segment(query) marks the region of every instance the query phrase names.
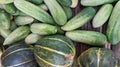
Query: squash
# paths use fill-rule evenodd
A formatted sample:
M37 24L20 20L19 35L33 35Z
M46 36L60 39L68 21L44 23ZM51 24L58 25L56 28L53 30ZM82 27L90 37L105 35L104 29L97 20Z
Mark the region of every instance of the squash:
M52 36L47 36L45 37L35 45L35 47L34 51L35 57L38 63L41 67L71 67L71 65L72 65L75 54L75 48L71 40L66 37L62 35L50 35Z

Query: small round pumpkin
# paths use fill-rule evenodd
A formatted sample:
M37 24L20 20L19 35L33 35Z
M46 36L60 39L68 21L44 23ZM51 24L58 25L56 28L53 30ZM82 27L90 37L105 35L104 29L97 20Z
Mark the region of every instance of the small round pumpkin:
M12 46L11 46L4 51L1 57L2 66L5 67L36 67L37 63L35 61L34 54L32 50L32 48L29 48L31 47L25 44L16 44Z
M71 67L71 66L73 63L74 58L75 54L75 48L71 40L66 37L62 35L50 35L52 36L47 36L42 39L42 40L37 43L37 45L35 45L35 49L34 51L35 57L38 63L41 67Z
M93 47L94 48L90 48L82 53L78 58L77 61L78 63L78 67L119 67L117 66L116 65L116 61L117 61L115 57L113 52L110 50L105 48L101 48Z

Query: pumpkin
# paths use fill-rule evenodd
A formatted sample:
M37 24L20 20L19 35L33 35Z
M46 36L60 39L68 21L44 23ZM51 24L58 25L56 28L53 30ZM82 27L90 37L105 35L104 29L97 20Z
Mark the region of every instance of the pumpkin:
M45 37L35 45L35 47L34 54L36 59L38 63L41 67L71 67L71 66L73 63L74 58L76 51L75 53L75 48L71 40L66 37L62 35L50 35L52 36L47 36Z
M78 58L77 60L78 64L78 67L120 67L116 65L119 63L116 63L117 61L112 51L106 48L102 48L92 47L94 48L90 48L82 53Z
M34 54L32 50L32 48L30 48L30 46L23 44L15 44L15 45L8 47L3 53L1 57L1 62L3 67L36 67L37 65L37 63L35 61Z

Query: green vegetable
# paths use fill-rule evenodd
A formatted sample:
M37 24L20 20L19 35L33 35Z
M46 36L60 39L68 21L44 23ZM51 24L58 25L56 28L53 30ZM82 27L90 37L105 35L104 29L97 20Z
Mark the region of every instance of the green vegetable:
M119 8L120 4L120 1L118 1L114 8L111 16L108 23L107 30L107 34L108 40L112 45L116 45L120 40L120 34L119 36L120 32L119 30L120 26L120 6Z
M71 3L72 5L72 0L57 0L61 5L65 6L70 7Z
M93 20L93 26L94 28L101 27L109 18L112 12L113 7L112 4L106 4L102 6L99 10L95 16Z
M8 4L14 2L14 0L0 0L0 4Z
M81 4L84 6L96 6L108 3L113 3L111 2L120 1L118 0L81 0Z
M48 0L44 0L44 1L51 13L55 21L58 25L63 25L67 22L67 18L65 13L63 9L56 0L49 0L49 3Z
M31 3L26 1L27 0L15 0L14 3L15 6L21 11L25 13L38 20L42 22L47 23L54 24L54 22L52 18L47 12L42 9L41 9L37 6Z
M30 2L38 5L42 3L44 1L42 0L26 0Z
M41 35L48 35L57 33L57 27L49 24L39 23L33 23L30 28L32 32L33 33Z
M11 32L12 31L16 29L17 28L17 24L13 21L12 20L10 27Z
M53 36L49 36L45 37L35 45L35 49L34 51L35 57L38 63L41 67L71 67L72 64L75 56L75 48L71 40L68 38L62 35L51 35Z
M6 29L0 28L0 35L5 38L7 38L11 32L10 30Z
M44 10L47 11L48 11L48 8L46 4L40 4L39 7Z
M78 30L73 30L75 31L66 32L66 36L72 40L74 41L83 43L94 46L101 46L105 45L105 44L107 40L106 36L104 34L97 32L92 31Z
M78 4L79 0L72 0L72 3L70 7L73 8L75 8Z
M78 58L77 60L78 64L78 67L119 67L116 63L117 60L116 59L114 54L111 50L104 48L99 48L93 47L95 48L90 48L82 53Z
M15 19L15 23L18 25L24 25L32 23L34 20L35 19L29 16L17 16Z
M3 44L4 45L9 45L14 43L23 39L27 36L29 35L30 31L29 27L27 26L21 26L16 29L11 33L9 35L5 40Z
M9 29L10 27L10 18L9 14L5 12L2 10L0 10L0 27L5 29Z
M89 21L94 17L95 13L96 12L94 8L90 7L88 7L84 9L74 17L67 22L63 27L62 25L62 29L65 31L70 31L78 28L82 26Z

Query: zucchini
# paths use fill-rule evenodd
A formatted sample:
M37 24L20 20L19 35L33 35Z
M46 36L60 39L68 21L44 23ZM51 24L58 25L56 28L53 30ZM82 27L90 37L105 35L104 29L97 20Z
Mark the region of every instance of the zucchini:
M102 6L97 13L94 18L92 24L93 22L93 27L95 28L100 27L108 20L112 12L113 8L112 4L106 4Z
M61 5L65 6L70 7L71 3L72 5L72 0L57 0Z
M118 1L115 6L114 8L111 16L108 23L107 30L106 35L107 33L108 40L112 45L116 45L120 40L120 34L119 36L120 32L120 29L119 31L120 25L120 6L119 8L120 4L120 1Z
M25 38L25 37L29 35L30 31L29 27L27 26L21 26L16 29L11 33L9 35L5 40L3 44L4 45L9 45L16 42L21 40Z
M46 35L53 34L57 33L57 27L49 24L41 23L33 23L30 28L32 32L33 33L41 35Z
M81 4L84 6L98 6L103 4L110 3L117 1L120 1L118 0L81 0Z
M74 17L68 21L65 25L61 27L64 31L70 31L78 28L82 26L93 18L96 12L94 8L90 7L86 7L88 8L85 8L79 13Z
M105 44L107 41L107 39L105 35L101 33L92 31L78 30L73 30L75 31L66 32L66 36L72 40L78 42L84 43L92 46L101 46L105 45Z
M25 0L15 0L14 3L15 6L21 11L36 19L42 22L47 23L54 24L53 18L45 11L37 6Z
M49 0L49 3L48 0L44 0L44 1L51 13L55 21L58 25L63 25L67 22L67 18L65 13L63 9L56 0Z

